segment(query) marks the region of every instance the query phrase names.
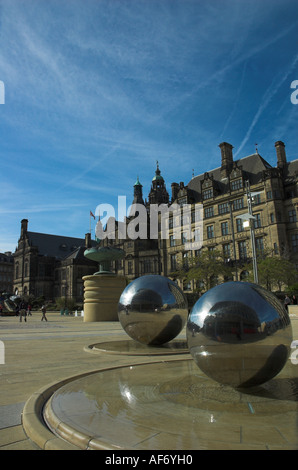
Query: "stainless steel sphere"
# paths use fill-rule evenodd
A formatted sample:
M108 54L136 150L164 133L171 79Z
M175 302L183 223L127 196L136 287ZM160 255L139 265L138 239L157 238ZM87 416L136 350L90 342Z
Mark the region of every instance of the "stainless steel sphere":
M123 328L128 335L135 340L143 344L150 345L160 345L168 342L177 336L186 324L188 312L188 304L185 296L179 287L171 280L163 276L157 275L145 275L134 280L126 287L121 295L118 306L118 314L119 320Z
M255 284L244 282L229 282L217 286L205 293L194 305L187 322L187 339L190 352L195 362L202 371L217 382L238 388L255 386L264 383L277 375L284 366L290 353L290 347L292 340L292 330L289 316L281 303L274 294Z

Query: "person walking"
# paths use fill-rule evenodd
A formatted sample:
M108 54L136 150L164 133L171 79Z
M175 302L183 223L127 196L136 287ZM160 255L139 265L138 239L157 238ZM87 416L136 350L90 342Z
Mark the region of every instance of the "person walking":
M284 301L284 305L287 311L288 311L288 307L291 303L291 301L289 297L287 296L289 295L286 295Z
M26 323L27 319L27 307L25 302L23 300L20 305L19 314L19 321L22 322L22 317L24 317L24 320Z
M46 314L46 308L44 304L41 309L42 313L42 316L41 321L45 320L46 321L47 321Z

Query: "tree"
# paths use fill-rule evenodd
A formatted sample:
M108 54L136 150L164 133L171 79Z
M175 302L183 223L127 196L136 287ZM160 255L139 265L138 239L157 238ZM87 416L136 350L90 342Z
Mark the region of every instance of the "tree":
M272 290L276 289L280 291L283 290L284 285L287 288L294 283L297 279L297 272L294 265L288 260L282 257L274 256L265 256L257 258L257 263L259 283L268 290ZM248 280L253 281L251 273ZM251 263L247 269L252 270Z
M179 279L185 280L186 282L191 281L195 281L200 282L200 288L197 290L207 291L212 287L220 283L219 278L230 279L232 272L232 268L226 263L222 254L218 251L203 250L197 257L188 258L188 265L180 266L176 272L171 274Z
M71 311L75 309L76 303L74 299L70 297L64 298L66 297L60 297L55 299L57 307L60 309L67 309Z

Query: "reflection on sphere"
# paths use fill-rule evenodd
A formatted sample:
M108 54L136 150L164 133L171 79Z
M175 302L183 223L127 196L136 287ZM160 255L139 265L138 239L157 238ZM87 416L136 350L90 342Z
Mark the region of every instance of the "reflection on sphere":
M121 295L118 306L118 314L119 320L123 328L128 335L135 340L143 344L150 345L160 345L168 342L175 338L182 330L187 320L188 310L188 304L185 296L179 287L171 280L163 276L157 275L145 275L134 280L126 287Z
M258 385L271 379L277 375L284 366L290 353L290 347L292 339L292 330L289 316L281 303L274 294L255 284L244 282L229 282L217 286L207 292L197 301L192 310L187 323L187 339L190 352L197 365L204 373L218 382L236 387L248 387Z

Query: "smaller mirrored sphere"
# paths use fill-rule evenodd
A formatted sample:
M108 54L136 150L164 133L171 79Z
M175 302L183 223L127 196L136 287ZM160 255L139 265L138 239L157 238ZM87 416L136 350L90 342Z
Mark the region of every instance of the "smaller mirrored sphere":
M118 306L118 313L119 321L125 332L133 339L143 344L150 345L162 345L174 339L182 330L186 323L188 314L188 305L187 300L182 291L176 283L166 277L159 275L145 275L136 279L129 284L121 294Z
M289 316L283 305L275 295L256 284L244 282L228 282L210 289L195 304L189 316L186 329L188 346L191 354L198 367L207 375L220 383L238 388L255 386L266 382L276 376L284 366L289 356L292 339L292 330Z

